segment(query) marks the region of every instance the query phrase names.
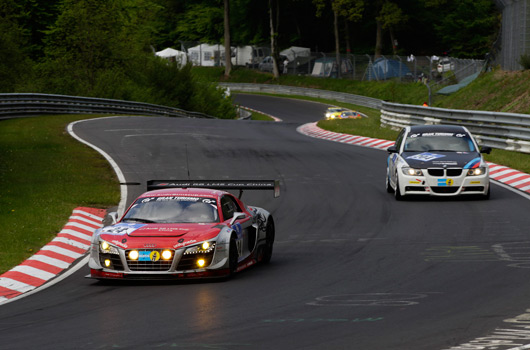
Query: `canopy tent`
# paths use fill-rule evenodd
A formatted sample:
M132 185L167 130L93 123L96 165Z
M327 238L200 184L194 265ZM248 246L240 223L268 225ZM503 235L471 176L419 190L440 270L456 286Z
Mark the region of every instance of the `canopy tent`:
M169 47L161 51L156 52L155 55L170 60L174 60L178 61L182 64L186 64L187 62L187 56L185 52L173 49Z
M311 73L312 76L325 77L332 77L337 78L337 63L336 58L330 57L324 57L316 60ZM347 74L353 72L353 65L349 59L341 59L341 74Z

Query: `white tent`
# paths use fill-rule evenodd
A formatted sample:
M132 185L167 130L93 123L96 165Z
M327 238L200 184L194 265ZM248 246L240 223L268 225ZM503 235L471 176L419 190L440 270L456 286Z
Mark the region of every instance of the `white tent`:
M201 44L197 46L188 49L189 58L194 65L203 66L217 66L224 65L224 45L217 45Z
M293 61L298 57L310 57L311 53L309 48L306 48L293 46L291 47L280 52L281 53L279 54L287 57L289 61Z
M161 51L156 52L155 54L160 57L170 60L174 60L178 61L182 64L186 64L187 62L187 56L185 52L173 49L169 47Z

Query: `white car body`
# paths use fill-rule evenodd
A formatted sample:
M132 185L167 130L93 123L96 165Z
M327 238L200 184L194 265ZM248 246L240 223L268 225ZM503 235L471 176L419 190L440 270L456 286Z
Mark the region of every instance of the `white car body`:
M397 200L407 195L457 196L462 195L480 195L487 199L490 193L489 168L480 153L488 153L492 150L488 147L480 148L470 133L465 127L449 125L422 125L420 126L410 126L403 129L399 135L394 146L388 148L386 186L387 192L394 193Z

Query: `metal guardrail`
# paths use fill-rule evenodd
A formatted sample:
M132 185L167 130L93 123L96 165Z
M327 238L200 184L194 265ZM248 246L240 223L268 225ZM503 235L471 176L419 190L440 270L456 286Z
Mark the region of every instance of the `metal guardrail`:
M279 94L309 96L334 100L381 110L381 125L397 129L410 125L433 124L453 124L465 126L471 131L480 144L495 148L526 153L530 153L530 115L524 114L466 110L457 110L391 103L367 97L330 91L268 84L255 84L223 83L220 85L235 91L254 92L259 92Z
M237 91L306 96L334 100L381 110L381 125L397 129L410 125L431 124L453 124L466 126L475 136L480 144L490 147L526 153L530 153L530 115L522 114L465 110L457 110L391 103L368 97L331 91L279 85L263 84L222 83L218 85ZM27 93L20 94L0 94L0 120L17 116L47 114L119 114L150 115L193 118L215 118L206 114L146 103L107 99L58 95Z
M526 153L530 153L530 115L526 114L505 113L497 112L466 110L458 110L419 106L413 105L405 105L387 102L383 102L381 110L381 126L387 126L396 129L411 125L434 124L448 124L461 125L467 127L473 134L480 144L496 148Z
M341 102L349 103L376 109L381 109L381 100L373 98L357 95L326 90L313 89L309 88L295 87L283 85L263 84L231 83L220 83L218 85L235 91L269 93L274 94L295 95L334 100Z
M8 93L6 94L0 94L0 119L5 119L20 116L48 114L122 114L163 116L193 118L215 118L202 113L187 111L175 108L145 103L119 100L96 98L61 95L30 93Z

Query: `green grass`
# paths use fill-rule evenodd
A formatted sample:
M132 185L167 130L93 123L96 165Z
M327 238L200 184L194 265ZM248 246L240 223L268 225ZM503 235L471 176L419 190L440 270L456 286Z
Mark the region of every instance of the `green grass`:
M64 129L72 121L95 117L76 115L61 115L14 119L0 121L0 211L0 220L2 227L0 234L0 273L5 272L30 256L51 240L62 228L75 207L82 206L105 208L117 204L119 200L119 188L116 176L106 160L95 151L72 138Z

